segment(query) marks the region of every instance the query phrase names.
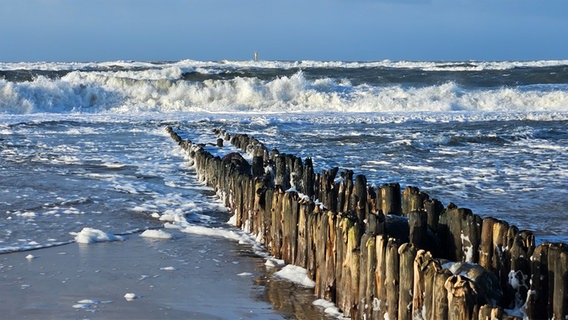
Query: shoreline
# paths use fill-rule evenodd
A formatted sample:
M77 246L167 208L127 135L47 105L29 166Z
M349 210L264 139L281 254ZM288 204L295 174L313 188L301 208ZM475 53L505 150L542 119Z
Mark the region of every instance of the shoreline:
M289 290L290 283L278 285L278 281L273 281L264 264L264 259L254 254L250 248L230 240L211 236L190 235L168 230L175 237L171 240L142 238L137 234L125 236L123 241L102 242L90 244L71 243L67 245L28 251L0 254L0 290L1 294L0 313L10 319L118 319L122 318L155 319L267 319L307 318L323 312L310 304L300 309L307 315L293 315L297 310L290 306L271 305L268 298L283 295L282 290Z

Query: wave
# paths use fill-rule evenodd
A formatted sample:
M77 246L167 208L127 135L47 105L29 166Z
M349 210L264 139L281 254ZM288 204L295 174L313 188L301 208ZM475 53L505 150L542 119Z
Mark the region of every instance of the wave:
M255 77L232 77L228 79L209 79L202 81L185 81L182 76L188 69L166 65L159 68L134 70L81 72L73 71L54 79L39 75L31 81L16 82L0 79L0 113L9 114L50 113L67 113L80 112L84 113L183 112L247 113L262 112L450 112L458 111L485 112L568 112L568 85L563 84L510 87L466 88L452 81L420 87L395 84L376 86L365 84L351 84L350 80L325 77L309 80L301 70L288 76L279 76L269 79L262 79Z
M269 60L263 61L244 60L202 61L188 59L179 61L167 62L120 61L96 62L38 62L0 63L0 71L21 70L83 71L92 70L108 71L153 69L164 68L175 68L216 72L209 70L250 68L283 69L319 68L327 69L332 68L344 68L348 69L361 68L417 69L427 71L472 71L495 70L505 70L519 68L542 68L564 66L568 66L568 60L544 60L522 61L477 61L473 60L467 61L394 61L390 60L374 61L315 61L311 60L295 61L273 61Z

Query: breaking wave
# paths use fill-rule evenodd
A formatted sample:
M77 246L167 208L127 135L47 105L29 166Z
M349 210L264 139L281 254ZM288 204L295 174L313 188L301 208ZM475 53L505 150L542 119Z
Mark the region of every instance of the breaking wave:
M554 66L565 69L568 61L552 61L484 63L398 62L387 61L362 63L351 62L258 62L199 62L188 60L174 63L115 62L83 64L0 64L0 114L54 113L210 112L215 113L296 112L452 112L456 111L477 112L568 112L568 84L561 81L554 83L532 83L514 86L502 85L496 86L470 85L448 78L431 82L419 82L421 74L409 73L415 80L406 82L396 81L364 81L386 75L383 66L388 65L395 68L450 69L489 69L531 67L539 68ZM357 72L333 74L339 68L361 68ZM460 71L450 75L459 79ZM301 67L321 69L304 71ZM397 70L398 79L406 77ZM546 70L553 76L555 71Z

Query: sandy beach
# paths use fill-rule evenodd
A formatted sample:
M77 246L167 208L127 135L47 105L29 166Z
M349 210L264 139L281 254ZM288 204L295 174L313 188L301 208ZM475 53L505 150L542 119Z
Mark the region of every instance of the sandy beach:
M138 233L126 236L123 241L104 242L89 244L73 243L66 245L38 250L0 255L0 314L6 319L271 319L324 317L314 305L300 306L299 300L309 298L309 290L296 290L293 284L274 279L267 272L265 260L255 255L244 245L222 238L170 232L175 236L171 240L142 238ZM266 299L279 300L272 306Z

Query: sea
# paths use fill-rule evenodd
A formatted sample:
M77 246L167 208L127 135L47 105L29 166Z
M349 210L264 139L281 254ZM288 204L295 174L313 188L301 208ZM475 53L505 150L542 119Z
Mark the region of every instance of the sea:
M206 61L185 60L164 62L118 61L77 63L55 62L0 63L0 254L69 244L87 235L87 242L101 240L93 230L117 236L170 227L210 229L212 238L233 231L229 214L208 188L198 181L187 155L170 139L164 128L171 125L195 142L214 143L213 128L256 136L270 149L312 158L316 172L338 166L365 175L371 185L398 182L402 188L414 185L446 205L453 203L484 217L491 216L534 232L538 244L547 241L568 242L568 60L544 61L400 61L349 62L343 61ZM235 151L226 145L225 152Z

